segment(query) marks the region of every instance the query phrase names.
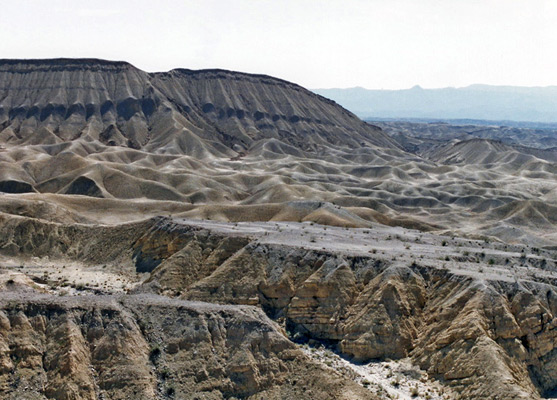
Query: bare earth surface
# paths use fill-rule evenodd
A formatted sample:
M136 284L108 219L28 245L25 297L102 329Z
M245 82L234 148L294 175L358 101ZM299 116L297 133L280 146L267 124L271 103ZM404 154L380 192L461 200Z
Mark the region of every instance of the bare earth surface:
M550 399L557 387L557 153L543 135L525 138L526 132L491 129L484 134L391 123L381 129L362 121L333 102L295 85L272 77L217 70L146 73L123 61L63 60L0 60L0 397L8 399L413 399Z

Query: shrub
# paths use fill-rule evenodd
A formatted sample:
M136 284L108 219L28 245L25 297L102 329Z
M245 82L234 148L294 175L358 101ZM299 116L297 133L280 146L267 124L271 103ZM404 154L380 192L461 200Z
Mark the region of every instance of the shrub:
M157 360L161 354L161 350L159 345L158 344L154 344L151 348L149 357L150 361L154 363Z
M168 379L170 376L170 370L166 367L164 368L163 368L160 374L161 379L164 380Z

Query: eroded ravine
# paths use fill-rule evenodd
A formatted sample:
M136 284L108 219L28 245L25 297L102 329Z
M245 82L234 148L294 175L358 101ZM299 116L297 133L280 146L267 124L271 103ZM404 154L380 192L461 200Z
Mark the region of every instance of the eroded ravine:
M3 256L28 262L31 254L43 261L48 254L50 263L70 261L81 263L83 269L94 268L95 254L106 255L102 262L109 271L127 271L136 281L125 289L114 287L116 291L142 293L149 298L155 293L208 303L256 306L285 328L293 340L325 343L353 360L388 359L409 359L461 398L537 398L557 385L554 349L556 317L555 258L551 251L436 235L378 225L365 229L350 229L306 223L223 223L208 221L189 221L161 218L120 226L69 226L7 216L0 246ZM44 283L34 283L38 289L56 295L64 289L46 278ZM155 328L146 342L167 346L171 336L182 337L178 330L166 338L158 337ZM164 385L158 375L148 379L157 394ZM96 289L84 287L71 293L78 299ZM281 379L260 377L272 388ZM174 313L172 305L165 313ZM25 266L17 271L25 274ZM140 318L149 318L150 311Z

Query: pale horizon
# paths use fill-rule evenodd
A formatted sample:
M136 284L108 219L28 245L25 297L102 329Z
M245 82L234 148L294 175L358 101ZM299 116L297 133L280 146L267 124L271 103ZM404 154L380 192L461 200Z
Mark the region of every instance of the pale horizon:
M355 89L374 90L393 91L410 90L418 87L425 90L450 89L459 89L468 88L474 86L506 87L521 88L532 89L536 89L557 88L557 84L553 85L540 86L538 85L529 86L521 85L499 85L477 82L462 86L454 86L432 87L425 87L421 85L417 84L410 87L406 87L393 89L389 88L369 88L361 86L343 87L330 87L310 88L315 90L338 89Z
M465 87L474 84L502 86L543 87L556 85L557 55L553 42L557 34L557 2L538 0L528 2L503 0L472 1L438 0L411 1L355 0L322 2L313 0L255 1L186 1L168 0L155 3L146 1L90 1L86 6L76 2L56 0L47 3L35 0L5 4L0 18L0 58L23 59L50 58L96 58L127 61L141 69L150 72L167 71L176 68L201 69L224 69L275 76L311 89L324 88L408 89L418 85L425 88Z

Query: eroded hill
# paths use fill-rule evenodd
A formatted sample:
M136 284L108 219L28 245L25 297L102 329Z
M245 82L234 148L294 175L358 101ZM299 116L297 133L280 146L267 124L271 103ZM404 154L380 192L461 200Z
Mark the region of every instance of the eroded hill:
M63 60L0 60L0 369L0 390L3 397L38 399L140 398L363 399L394 395L412 399L413 393L400 389L397 375L369 384L370 361L378 359L411 366L416 391L436 399L531 399L550 394L557 386L555 368L557 197L555 152L479 138L441 140L386 132L363 122L333 102L293 84L272 77L217 70L146 73L123 61Z
M403 146L377 128L363 122L333 102L293 84L271 77L216 70L197 71L175 70L165 73L148 74L123 61L62 60L0 61L0 188L3 193L17 193L17 201L36 199L35 192L55 207L63 207L75 195L88 197L81 201L93 208L92 198L107 199L101 209L114 208L113 215L131 214L139 208L149 208L154 214L187 212L201 216L213 213L206 207L217 207L218 218L232 219L224 208L234 207L234 212L251 205L280 204L295 200L314 200L332 202L352 210L363 219L406 220L415 225L427 225L454 230L464 234L497 236L506 240L528 241L538 245L551 245L556 236L550 210L555 206L555 154L532 149L494 150L494 155L484 154L488 144L476 146L482 150L472 158L462 151L466 146L453 149L430 147L417 155L403 151ZM535 209L535 229L499 217L510 208L518 220L525 218L524 209ZM534 202L540 199L550 208L541 207Z
M308 398L329 398L310 383L320 375L338 374L328 390L354 390L354 398L372 398L372 392L361 391L351 383L354 377L343 370L320 369L302 356L269 317L288 331L289 339L300 342L326 343L330 348L356 362L408 358L431 379L446 387L446 398L537 398L557 386L554 349L556 304L557 255L554 251L442 236L376 224L359 229L291 222L226 223L159 218L119 226L63 225L22 218L4 220L0 245L3 269L2 297L5 319L3 328L5 376L4 393L20 393L20 385L45 385L62 385L64 393L78 385L83 393L106 393L113 398L137 389L147 398L158 398L158 393L172 386L181 393L212 390L217 395L247 397L262 392L278 398L294 398L302 386L313 392ZM65 349L52 354L49 345L52 336L68 341L68 357L76 353L84 359L74 360L75 368L97 370L60 376ZM123 368L141 367L123 384L109 384L103 374L119 365ZM109 359L99 356L107 334L120 345ZM202 332L189 326L207 327L216 359L206 356ZM301 362L315 374L301 378L295 374ZM298 382L290 393L283 385L293 379ZM20 341L35 340L23 352ZM76 339L65 339L68 332L75 332ZM40 360L53 358L51 367ZM208 303L230 305L221 309ZM213 329L211 320L224 326ZM26 373L35 376L28 384ZM179 298L197 303L168 299Z

